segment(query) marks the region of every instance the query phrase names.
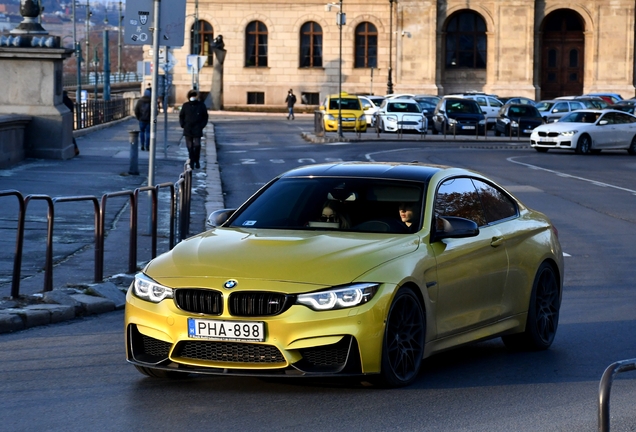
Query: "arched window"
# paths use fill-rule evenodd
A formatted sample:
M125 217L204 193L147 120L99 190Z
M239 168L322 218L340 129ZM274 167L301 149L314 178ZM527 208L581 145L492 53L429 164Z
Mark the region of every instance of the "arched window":
M322 67L322 29L320 25L314 22L307 22L301 27L300 34L300 56L299 67L303 68Z
M268 55L267 43L268 41L268 34L266 25L259 21L254 21L249 23L246 30L245 67L267 67Z
M355 29L355 68L377 68L377 57L378 35L376 27L372 24L368 22L362 22Z
M213 62L213 53L210 48L214 37L213 27L208 22L200 20L195 25L194 23L190 31L191 45L190 54L207 56L208 58L203 66L212 66Z
M452 69L459 68L486 69L486 56L487 52L486 35L486 26L484 21L480 15L471 11L465 11L454 14L449 21L446 30L446 58L445 62L446 68Z

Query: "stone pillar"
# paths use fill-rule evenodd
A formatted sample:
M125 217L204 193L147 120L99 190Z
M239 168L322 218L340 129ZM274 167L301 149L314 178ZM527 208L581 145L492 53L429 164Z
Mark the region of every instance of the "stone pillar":
M223 65L226 54L222 35L218 35L214 40L212 44L212 48L215 58L213 65L213 73L211 90L206 101L207 109L218 110L223 110Z
M24 18L23 22L7 36L0 36L0 81L3 89L0 93L0 114L15 114L32 116L32 121L25 129L25 157L55 159L68 159L75 155L72 139L73 122L72 113L63 103L63 60L71 56L74 50L60 48L60 36L50 36L36 20L41 11L36 0L21 0L20 12Z

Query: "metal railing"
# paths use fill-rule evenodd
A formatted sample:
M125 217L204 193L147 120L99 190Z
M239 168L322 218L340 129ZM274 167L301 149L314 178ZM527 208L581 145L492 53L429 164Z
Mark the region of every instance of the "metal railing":
M602 376L599 386L598 420L598 428L599 432L610 432L610 395L612 383L616 375L623 372L633 371L636 370L636 358L634 359L624 360L613 363L607 367Z
M82 103L74 103L74 113L73 129L78 130L118 120L132 115L133 113L131 108L132 104L129 99L115 99L106 101L102 100L94 100L90 99Z
M160 188L168 188L170 192L170 210L169 249L173 248L176 243L188 237L189 233L191 198L192 170L188 161L184 166L184 170L175 183L165 183L137 188L132 191L122 191L103 194L100 201L96 196L72 196L52 198L46 195L31 194L25 197L19 191L13 190L0 191L0 197L15 196L19 204L16 233L16 244L12 274L11 297L18 298L20 294L20 282L25 234L25 224L29 202L37 200L45 201L47 205L47 228L43 291L51 291L53 287L53 237L56 203L88 201L93 202L95 259L94 270L94 283L103 281L106 210L106 205L109 199L123 196L128 197L130 213L128 273L136 272L137 260L137 225L139 202L139 192L149 191L152 200L151 223L151 258L155 258L157 254L158 195Z
M132 83L141 83L144 75L132 72L115 73L115 72L110 74L110 84L129 82ZM99 72L96 76L94 72L91 72L87 78L84 74L80 76L81 86L89 85L93 86L96 82L103 83L104 81L104 73ZM65 75L63 79L63 88L75 88L77 85L77 75Z

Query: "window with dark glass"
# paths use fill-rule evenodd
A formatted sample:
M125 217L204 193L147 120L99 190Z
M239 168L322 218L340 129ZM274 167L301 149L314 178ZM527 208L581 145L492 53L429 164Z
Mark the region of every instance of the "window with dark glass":
M355 27L355 59L354 64L355 68L377 68L377 57L378 35L376 27L372 23L364 22Z
M514 201L506 194L502 191L489 184L473 178L473 182L478 192L486 219L487 224L494 223L501 220L517 216L517 207Z
M247 92L247 104L257 104L261 105L264 104L264 92Z
M487 52L486 33L486 26L484 20L476 13L469 11L454 14L449 21L446 30L446 58L445 63L447 68L463 68L482 69L486 68L486 56Z
M211 49L211 45L214 38L214 34L212 26L207 21L197 21L197 23L192 25L190 32L190 37L191 43L190 54L196 55L207 56L207 59L203 66L212 66L213 62L213 53Z
M444 181L440 186L437 193L435 205L435 215L440 217L447 216L461 217L476 222L478 226L482 226L486 224L486 219L477 190L469 178L454 178Z
M245 67L267 67L268 57L268 50L267 46L268 42L268 33L266 25L259 21L254 21L249 23L246 29Z
M322 29L320 25L314 22L307 22L301 27L300 34L300 60L299 64L301 68L322 67Z
M574 49L573 48L570 52L569 61L570 64L568 65L571 67L578 67L578 50Z

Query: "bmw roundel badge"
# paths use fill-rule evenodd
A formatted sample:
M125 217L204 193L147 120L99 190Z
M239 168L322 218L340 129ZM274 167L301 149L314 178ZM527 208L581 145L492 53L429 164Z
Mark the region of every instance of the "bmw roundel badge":
M226 281L223 286L227 289L231 289L237 286L238 284L239 283L235 280L231 279L231 280Z

